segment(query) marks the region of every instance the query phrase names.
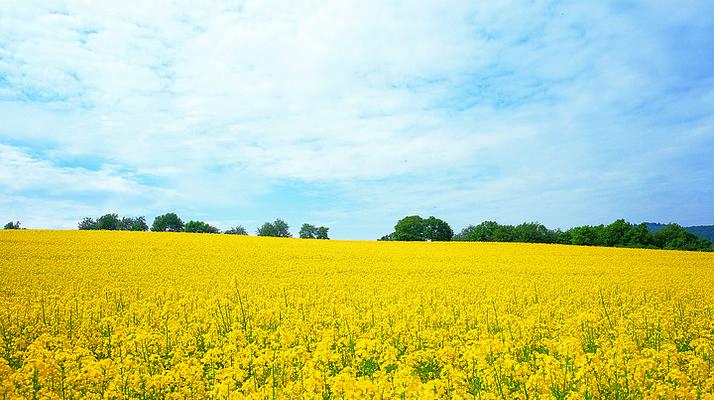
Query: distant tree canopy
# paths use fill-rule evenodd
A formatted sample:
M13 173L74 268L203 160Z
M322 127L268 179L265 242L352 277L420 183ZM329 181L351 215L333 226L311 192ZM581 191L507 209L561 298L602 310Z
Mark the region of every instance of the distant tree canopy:
M653 238L653 242L657 247L665 249L672 249L696 251L706 249L713 251L712 242L707 239L701 238L698 237L677 224L670 224L655 233Z
M97 219L96 224L96 229L101 230L119 230L121 222L117 214L105 214Z
M233 228L227 229L229 230L224 231L224 234L245 235L249 235L247 231L244 227L239 225Z
M551 230L540 224L534 222L521 224L516 226L508 225L500 225L493 221L485 221L478 225L469 225L453 238L454 240L469 241L516 242L539 243L554 243L593 246L624 247L639 248L655 248L681 250L714 251L714 246L710 240L698 237L676 224L669 224L653 235L644 223L637 225L631 224L623 219L619 219L608 225L581 226L574 227L566 231Z
M122 218L121 226L123 226L124 230L137 231L147 231L149 228L146 222L145 217L141 216L134 218L126 217Z
M425 240L424 235L424 224L423 219L419 216L415 215L413 216L408 216L398 221L394 228L392 235L393 240L398 241L421 241Z
M392 233L381 237L381 241L473 241L498 242L550 243L595 246L646 248L695 251L714 251L714 245L709 239L695 235L690 230L676 224L661 224L645 223L634 225L620 218L608 225L585 226L577 226L565 231L552 230L537 222L527 222L517 225L501 225L494 221L485 221L477 225L469 225L455 235L448 223L433 216L423 218L417 215L403 217L397 222ZM108 213L96 219L87 217L78 223L78 230L120 230L145 231L149 228L144 217L120 217L115 213ZM175 232L220 233L219 229L203 221L189 221L185 225L175 213L166 213L155 218L150 230L160 232L171 231ZM284 237L292 237L287 223L279 218L272 222L267 222L257 229L258 236ZM300 228L299 237L311 239L328 239L329 228L305 223ZM227 234L248 235L244 226L237 226L223 232ZM20 221L6 223L3 229L20 229ZM658 229L654 234L650 231L652 224Z
M449 224L442 220L431 216L424 221L424 236L425 240L436 241L449 241L453 239L454 233L452 229Z
M195 221L191 220L184 225L184 232L199 233L220 233L220 230L217 228L208 224L208 223L201 221Z
M301 226L299 233L299 238L312 239L329 239L328 234L329 228L322 226L319 227L306 223Z
M517 225L501 225L494 221L485 221L477 225L470 225L462 229L460 233L454 235L447 223L434 217L424 219L418 216L407 216L396 223L394 233L383 236L377 240L388 241L452 240L463 241L544 243L570 244L575 245L667 249L701 251L714 251L714 245L707 239L696 236L681 226L674 224L666 225L653 235L645 223L637 225L631 224L623 219L619 219L608 225L587 226L577 226L566 231L552 230L537 222L528 222Z
M267 222L262 225L257 231L257 236L282 237L292 237L289 231L289 227L287 223L278 217L273 223Z
M183 231L184 227L183 221L174 213L166 213L155 218L151 228L152 231L159 232L171 231L174 232L179 232Z
M382 237L381 240L410 241L450 241L453 237L453 231L446 221L431 216L425 219L417 215L412 216L408 216L398 221L394 228L394 232L392 234Z
M317 228L316 239L329 240L329 235L328 237L329 228L327 227L321 226Z
M114 213L110 213L100 217L95 221L93 218L87 217L78 223L78 230L118 230L141 231L145 231L149 229L143 216L134 218L130 217L124 217L120 219L118 215Z
M381 241L392 241L393 239L393 233L389 233L391 234L385 235L383 236L376 240Z
M78 223L78 229L81 230L92 230L97 229L96 227L96 223L93 218L87 217L86 216L83 220Z
M18 221L15 222L11 221L4 225L4 229L8 230L19 229L20 229L20 222Z

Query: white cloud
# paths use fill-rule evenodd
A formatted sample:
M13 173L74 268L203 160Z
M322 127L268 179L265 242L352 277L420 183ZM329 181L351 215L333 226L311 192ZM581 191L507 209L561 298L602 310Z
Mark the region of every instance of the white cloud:
M675 40L681 32L705 46L710 7L704 2L641 4L523 2L519 1L470 2L464 1L398 3L377 1L341 2L206 1L199 6L187 1L31 1L11 5L0 2L0 141L41 148L46 160L17 147L3 147L3 191L17 191L46 184L52 190L103 191L141 199L150 211L172 206L194 211L216 208L215 220L234 220L226 214L232 205L262 215L262 205L282 181L331 186L327 191L345 206L324 205L324 216L337 209L347 214L359 204L367 215L398 215L414 197L461 220L528 215L554 225L592 221L587 206L567 206L575 201L599 208L598 218L615 214L641 198L628 192L622 181L647 193L653 182L652 165L688 156L693 148L710 148L714 140L707 114L714 105L714 80L705 73L706 61L694 65L674 49L688 46ZM660 174L660 192L681 190L679 176L665 171ZM61 167L59 162L90 156L101 161L98 168ZM686 189L693 193L714 174L706 167ZM27 167L35 173L24 183L13 175ZM668 215L663 207L652 206L652 218ZM702 203L703 214L714 217L714 210ZM680 160L676 169L684 173L691 168ZM671 131L684 132L672 146ZM537 201L553 204L537 208L527 205Z
M125 176L117 167L106 165L96 171L83 168L57 166L46 160L36 158L19 148L0 144L0 187L7 192L18 192L32 190L46 192L53 194L63 193L94 192L129 194L140 194L145 188Z

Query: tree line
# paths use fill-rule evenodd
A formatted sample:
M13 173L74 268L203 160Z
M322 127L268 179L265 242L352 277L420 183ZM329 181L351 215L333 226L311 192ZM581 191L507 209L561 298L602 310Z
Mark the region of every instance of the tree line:
M630 223L621 218L608 225L579 226L563 231L559 229L552 230L537 222L528 222L517 225L501 225L494 221L485 221L477 225L469 225L456 234L446 222L435 217L423 218L419 216L407 216L397 222L392 233L378 240L411 241L467 241L500 242L544 243L595 246L663 249L698 251L714 251L714 246L710 240L699 237L677 224L669 224L653 234L644 223L637 225Z
M156 216L150 228L146 222L145 217L120 217L114 213L106 214L96 219L87 217L78 223L78 230L116 230L166 232L179 232L248 235L248 231L241 225L223 231L203 221L193 220L184 223L177 214L172 212ZM280 237L293 237L286 222L279 218L274 221L265 223L255 231L257 236ZM328 239L329 228L305 223L299 231L299 237L309 239Z
M20 226L20 222L18 221L11 221L5 224L3 229L9 230L14 229L21 229Z
M447 222L433 216L423 218L417 215L405 217L397 222L393 232L378 239L389 241L465 241L543 243L595 246L641 248L699 251L714 251L714 245L710 240L697 236L681 226L673 223L665 226L653 233L645 223L634 225L620 218L609 225L579 226L563 231L559 229L552 230L537 222L527 222L517 225L501 225L494 221L485 221L477 225L469 225L456 234ZM167 213L156 217L150 228L144 216L136 217L121 217L117 214L111 212L96 219L87 217L78 223L78 230L112 230L172 232L213 233L248 235L247 229L240 225L223 231L203 221L191 220L185 223L174 213ZM283 237L292 237L287 223L279 218L272 222L267 222L257 229L256 236ZM301 226L298 234L299 238L314 239L328 239L329 228L306 223ZM20 221L6 223L3 229L20 229Z

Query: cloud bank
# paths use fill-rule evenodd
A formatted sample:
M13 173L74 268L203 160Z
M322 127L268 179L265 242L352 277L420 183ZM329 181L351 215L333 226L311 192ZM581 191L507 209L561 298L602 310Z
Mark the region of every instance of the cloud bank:
M444 217L456 228L491 218L510 224L532 219L559 228L588 223L606 223L616 218L697 224L714 223L714 164L709 160L714 150L714 22L709 18L714 8L709 2L600 2L596 4L548 2L476 2L454 1L411 4L369 1L335 3L250 1L205 2L159 1L106 4L78 0L9 2L0 7L0 164L1 218L21 220L31 227L73 228L80 217L111 212L151 216L172 210L187 218L201 218L224 228L240 223L251 229L280 215L295 227L304 222L329 225L337 238L374 238L388 232L398 217L414 213Z

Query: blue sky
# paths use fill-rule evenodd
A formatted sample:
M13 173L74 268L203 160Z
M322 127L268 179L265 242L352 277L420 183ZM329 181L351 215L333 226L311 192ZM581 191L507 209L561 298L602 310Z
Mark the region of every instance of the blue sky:
M606 223L614 220L676 222L686 225L714 223L714 3L707 1L606 2L474 1L402 2L377 1L333 2L211 1L135 1L117 2L0 0L0 220L19 220L29 228L75 228L79 219L109 212L152 217L173 210L185 219L202 219L224 229L240 223L252 231L263 222L283 217L295 231L304 222L329 226L333 238L373 239L390 232L397 219L408 214L434 215L449 221L455 230L490 218L506 224L537 220L551 227Z

